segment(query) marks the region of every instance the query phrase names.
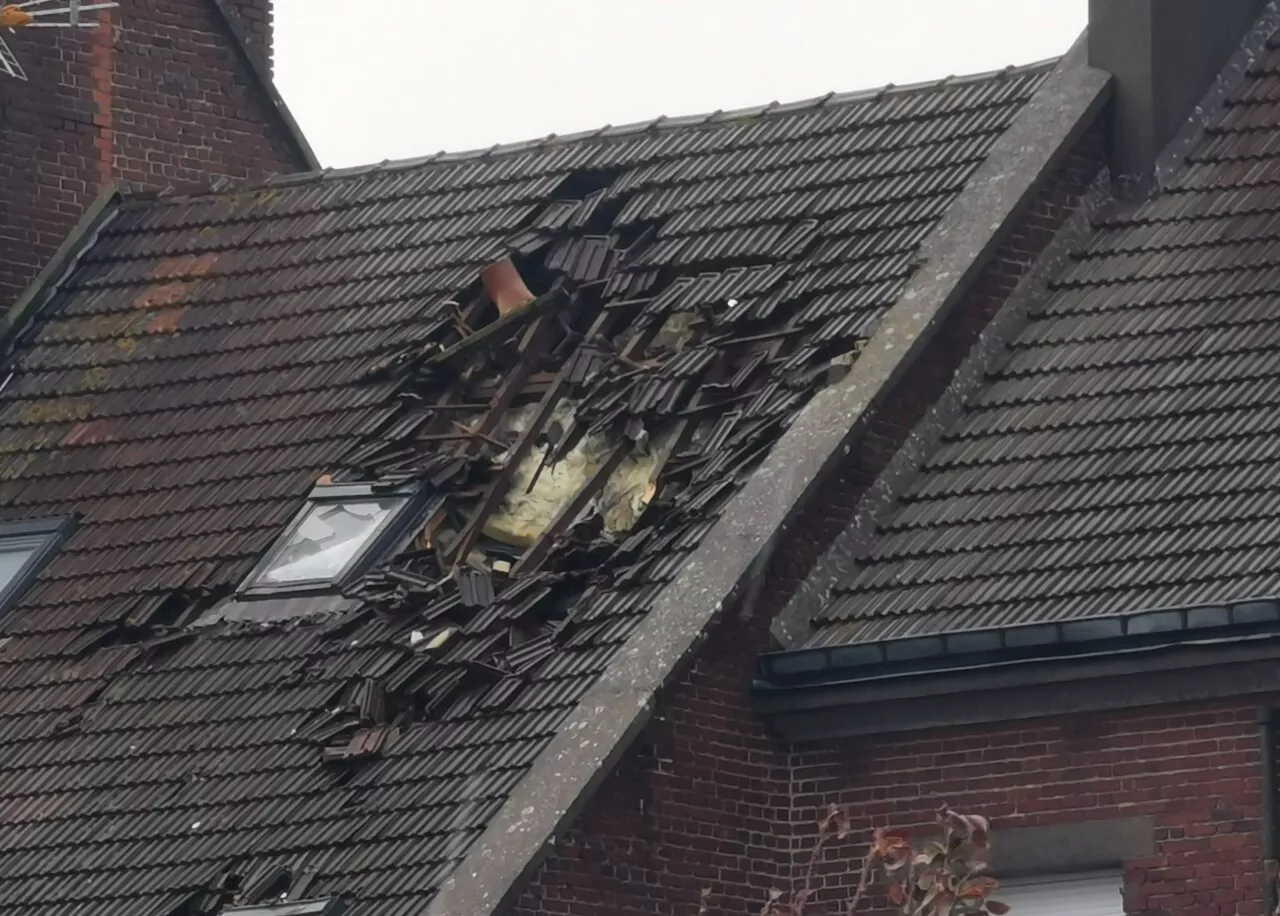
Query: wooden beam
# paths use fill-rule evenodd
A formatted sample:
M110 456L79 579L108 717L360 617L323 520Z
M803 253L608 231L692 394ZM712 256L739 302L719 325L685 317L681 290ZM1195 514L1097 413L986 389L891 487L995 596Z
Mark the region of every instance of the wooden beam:
M572 355L562 366L540 400L533 419L510 450L507 464L496 478L492 481L480 503L472 514L459 538L450 551L451 563L455 565L463 560L475 543L487 517L495 510L507 493L512 474L528 454L547 421L567 384L573 360ZM619 318L618 313L604 310L596 317L584 338L583 345L588 344ZM488 418L498 415L491 410Z
M505 341L512 334L543 316L551 314L569 304L571 296L563 285L559 285L522 308L500 317L454 345L425 359L422 366L429 370L439 370L474 354L485 348Z

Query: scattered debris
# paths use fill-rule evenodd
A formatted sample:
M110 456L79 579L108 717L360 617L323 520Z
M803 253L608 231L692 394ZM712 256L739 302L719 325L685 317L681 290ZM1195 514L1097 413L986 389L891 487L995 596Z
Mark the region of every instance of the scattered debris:
M804 112L550 144L542 149L283 184L271 190L126 207L74 268L13 351L18 373L2 392L14 413L35 405L86 408L85 416L26 418L11 428L0 484L13 503L62 511L72 499L91 511L74 544L6 622L4 656L25 683L8 691L9 781L24 847L5 860L18 905L84 909L103 895L140 916L212 916L248 887L246 903L410 888L423 900L444 878L586 690L590 689L787 424L896 296L912 251L1041 77L1035 72L981 90L939 88L925 112L886 101L824 103ZM437 495L383 563L334 599L262 599L231 616L207 589L236 587L321 471L338 480L419 484ZM145 332L158 313L141 305L183 310L180 335ZM92 862L91 883L48 878L49 863ZM192 631L189 641L167 640L168 628Z

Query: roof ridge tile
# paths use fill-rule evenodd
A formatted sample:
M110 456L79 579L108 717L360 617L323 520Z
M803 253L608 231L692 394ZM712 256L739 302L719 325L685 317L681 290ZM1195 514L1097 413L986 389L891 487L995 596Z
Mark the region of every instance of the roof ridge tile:
M842 92L831 91L819 96L786 103L776 101L734 109L675 116L664 115L620 125L606 125L562 135L554 133L525 140L455 151L441 150L431 154L344 167L328 167L315 171L271 176L260 181L236 184L233 193L357 178L442 164L451 164L485 160L596 139L616 139L669 130L693 129L751 118L777 117L867 102L881 102L900 96L963 88L982 83L1007 79L1021 75L1045 75L1058 63L1059 57L957 76L953 75L901 85L890 83L878 87ZM152 205L186 202L211 196L214 192L200 191L196 193L149 195L124 194L126 201L146 201Z

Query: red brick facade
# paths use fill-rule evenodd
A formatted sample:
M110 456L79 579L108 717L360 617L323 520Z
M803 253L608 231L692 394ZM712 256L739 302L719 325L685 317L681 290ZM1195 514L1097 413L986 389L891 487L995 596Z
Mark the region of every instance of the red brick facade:
M273 10L274 0L227 0L227 5L238 18L242 31L249 43L266 63L270 66L273 60L274 47L273 38Z
M1156 818L1156 856L1128 862L1129 911L1200 916L1261 913L1260 773L1256 702L1190 705L877 737L794 748L771 736L747 703L757 652L768 647L767 625L848 519L863 494L948 382L979 334L1078 203L1104 161L1102 131L1089 130L933 340L913 371L889 398L832 483L779 550L751 620L730 614L720 621L691 670L668 695L657 716L554 850L512 909L518 915L618 916L698 913L702 888L709 888L707 914L759 913L771 886L785 887L808 859L820 810L831 801L849 805L859 832L824 864L819 913L838 913L854 883L867 827L888 823L910 827L929 823L940 800L995 816L997 829L1142 814Z
M9 306L58 247L97 194L114 180L157 188L207 184L213 177L252 178L303 167L284 127L241 58L212 0L122 0L119 8L98 13L107 24L94 31L27 30L8 37L31 81L0 80L0 310ZM270 0L238 0L231 6L242 15L250 41L267 50L270 45Z
M792 758L794 830L812 834L817 809L832 802L847 805L863 823L927 826L939 801L993 817L997 845L1002 829L1144 815L1153 818L1155 855L1124 863L1128 913L1166 913L1181 916L1252 916L1263 913L1260 747L1257 700L1240 700L1056 717L1001 725L941 730L797 749ZM833 850L820 879L821 901L847 900L858 879L848 866L861 855L864 836Z
M710 913L756 914L770 887L787 880L790 856L785 826L792 801L787 749L771 738L746 702L757 652L768 643L767 621L763 606L753 621L731 615L722 621L692 670L686 673L651 723L597 793L575 827L562 838L517 905L518 914L569 914L573 916L661 916L696 913L702 888L711 888Z

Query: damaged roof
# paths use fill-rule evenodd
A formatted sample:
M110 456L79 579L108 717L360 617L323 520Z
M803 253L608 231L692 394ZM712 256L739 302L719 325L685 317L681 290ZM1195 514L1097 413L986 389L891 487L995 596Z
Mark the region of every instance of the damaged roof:
M1275 518L1280 512L1280 336L1274 319L1280 287L1280 132L1280 40L1276 34L1211 119L1181 172L1152 198L1104 215L1094 235L1012 343L1008 357L990 376L907 491L869 553L838 585L809 645L830 646L1175 608L1216 606L1280 593Z
M919 87L670 121L427 161L286 180L231 194L126 201L93 226L66 273L39 299L0 376L0 522L75 516L75 528L19 604L0 618L0 913L153 916L209 914L226 902L346 895L356 913L407 914L435 891L758 462L813 393L840 375L915 269L921 242L1049 70L1039 66ZM248 602L233 594L321 478L415 482L436 496L404 547L340 597ZM537 299L499 317L479 275L508 257Z

